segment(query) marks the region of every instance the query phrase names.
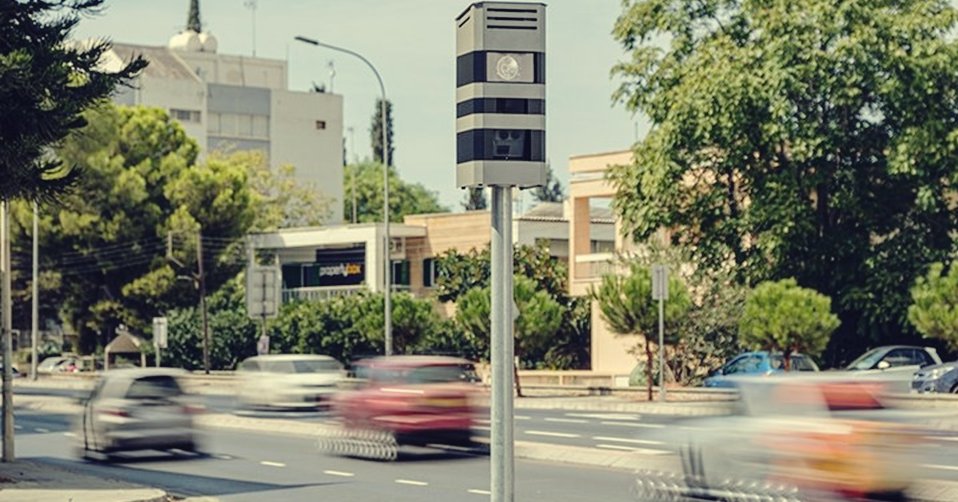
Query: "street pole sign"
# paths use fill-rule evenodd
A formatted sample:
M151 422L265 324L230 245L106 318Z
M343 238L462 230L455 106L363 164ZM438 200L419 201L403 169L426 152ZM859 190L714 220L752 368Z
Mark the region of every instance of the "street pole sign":
M659 314L658 320L659 358L659 392L658 396L660 401L666 401L665 377L664 344L664 302L669 297L668 284L668 270L667 266L661 264L657 264L652 266L652 294L653 300L658 300Z
M251 266L247 270L246 304L249 317L256 319L263 319L276 316L281 302L281 280L280 271L277 267L261 266Z
M492 385L490 445L491 449L491 498L493 502L511 502L515 500L514 465L514 429L513 400L514 350L513 325L518 314L514 301L513 282L512 191L514 187L527 188L542 186L546 181L545 146L545 5L540 3L500 2L476 2L467 7L456 19L456 78L457 186L461 188L491 188L491 341Z
M161 350L166 349L168 345L168 321L166 317L155 317L152 319L153 329L153 339L156 350L156 358L155 363L157 367L161 367Z

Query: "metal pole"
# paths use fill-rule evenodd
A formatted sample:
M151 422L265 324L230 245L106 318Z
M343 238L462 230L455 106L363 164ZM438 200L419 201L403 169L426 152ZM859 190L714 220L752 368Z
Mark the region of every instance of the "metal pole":
M492 191L491 279L491 338L492 386L491 431L491 488L492 500L496 502L510 502L514 501L513 396L512 284L511 200L509 187L493 186Z
M210 369L210 344L208 324L208 318L205 298L206 294L204 269L203 264L202 230L197 231L197 253L198 277L200 293L200 307L202 315L203 339L203 358L204 372L209 375Z
M11 276L10 243L9 202L5 200L0 204L0 251L0 269L2 273L2 325L3 348L2 359L3 364L2 381L2 458L3 462L11 462L15 461L14 450L14 422L12 394L12 326Z
M39 324L38 307L38 203L34 201L33 206L32 237L32 278L31 311L31 380L37 380L38 352Z
M384 330L385 352L387 356L392 354L391 286L391 264L389 218L389 168L390 160L387 130L386 93L383 80L379 72L371 62L360 54L351 50L321 42L317 40L301 36L294 36L295 40L312 45L322 47L354 56L364 62L373 72L380 87L381 95L381 110L384 175L384 238L385 242L384 273Z
M659 401L666 401L666 395L665 374L664 370L665 366L664 355L664 298L660 297L659 302L659 317L658 321L659 341Z

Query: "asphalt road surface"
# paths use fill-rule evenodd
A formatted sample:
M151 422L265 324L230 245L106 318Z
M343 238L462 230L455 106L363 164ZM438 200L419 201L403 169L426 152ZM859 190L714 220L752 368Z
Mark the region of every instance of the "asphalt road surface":
M82 461L75 457L69 416L25 411L17 411L17 455L90 474L101 475L160 488L179 496L214 496L225 501L266 500L335 500L352 501L395 500L404 501L489 499L489 457L426 450L409 452L395 462L387 463L323 455L313 440L255 432L208 431L203 442L204 456L174 455L147 452L128 454L118 462L104 463ZM583 501L629 501L632 475L624 471L516 460L516 491L518 500Z

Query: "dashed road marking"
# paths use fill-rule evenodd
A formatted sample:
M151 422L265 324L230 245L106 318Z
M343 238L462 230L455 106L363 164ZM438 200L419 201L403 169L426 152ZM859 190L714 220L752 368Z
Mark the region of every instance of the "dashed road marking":
M491 492L487 490L477 489L468 489L467 492L472 494L481 495L491 495Z
M472 428L479 430L491 431L491 427L487 426L475 426Z
M261 461L260 464L262 465L274 467L284 467L287 465L284 463L268 461Z
M35 428L34 431L40 433L49 433L50 431L49 429L43 428Z
M660 441L647 440L637 439L621 438L604 436L596 436L591 439L596 441L611 442L617 442L633 444L648 445L663 445L664 443Z
M571 417L604 420L634 421L640 420L641 416L634 414L608 413L567 413L564 415Z
M477 419L476 422L482 424L490 424L491 422L490 420L486 419Z
M213 457L222 460L230 460L234 459L234 457L230 455L222 454L217 454Z
M607 444L597 444L596 447L602 449L625 451L647 455L665 455L671 453L664 450L649 449L617 445Z
M926 464L921 467L941 470L958 471L958 466L942 465L930 464Z
M549 417L544 420L550 422L563 423L587 424L589 421L584 419L562 418L555 418Z
M402 479L397 479L396 478L395 483L416 486L428 486L428 482L412 480Z
M551 437L568 438L576 438L581 437L579 434L542 431L529 430L524 432L530 435L547 436Z
M76 437L76 434L72 432L64 432L63 435L67 437Z
M531 420L531 417L529 416L519 415L515 415L514 418L516 420Z
M325 474L333 476L346 477L351 477L355 476L355 474L350 472L339 471L333 470L325 470L324 473Z
M622 422L602 421L601 424L604 425L623 426L627 427L644 428L651 428L658 429L665 428L665 424L654 424L638 423Z

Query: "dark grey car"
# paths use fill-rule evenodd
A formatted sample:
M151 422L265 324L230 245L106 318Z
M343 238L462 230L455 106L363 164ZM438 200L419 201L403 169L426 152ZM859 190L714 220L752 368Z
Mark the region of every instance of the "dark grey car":
M912 383L912 391L922 393L958 393L958 361L940 364L922 368L915 373Z

